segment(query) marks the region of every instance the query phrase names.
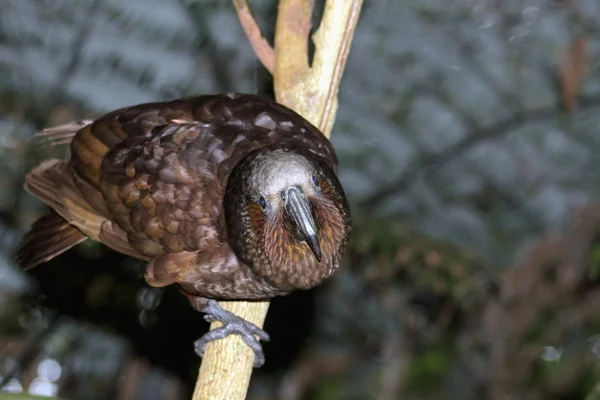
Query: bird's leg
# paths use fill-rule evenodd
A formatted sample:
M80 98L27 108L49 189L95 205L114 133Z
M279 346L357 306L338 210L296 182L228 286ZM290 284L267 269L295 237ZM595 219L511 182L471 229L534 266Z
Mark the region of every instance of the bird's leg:
M204 353L206 345L213 340L222 339L232 334L236 334L240 335L242 339L255 353L254 368L261 367L264 363L265 359L263 350L259 340L265 341L269 341L270 337L264 330L240 317L222 308L216 300L208 299L199 299L195 301L190 299L197 310L205 313L204 318L207 322L211 323L215 321L220 321L224 326L210 331L203 336L194 343L196 353L202 357ZM201 308L200 304L206 304Z

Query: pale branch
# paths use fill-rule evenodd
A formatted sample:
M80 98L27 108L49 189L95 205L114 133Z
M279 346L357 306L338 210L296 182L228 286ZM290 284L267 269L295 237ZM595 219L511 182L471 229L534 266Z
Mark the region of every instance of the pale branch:
M263 36L257 23L252 14L247 0L233 0L234 5L241 25L257 57L264 67L272 74L274 69L275 61L275 52L273 48Z
M295 92L296 88L305 84L309 67L308 42L311 29L312 1L308 0L281 0L279 4L274 44L276 55L276 62L274 70L274 88L277 101L295 110L314 124L314 119L308 118L309 115L301 105L303 102L302 98L308 93L301 91Z
M225 399L232 400L239 400L244 399L249 385L254 359L254 351L237 335L231 335L226 338L211 342L207 345L202 361L198 378L192 399L197 400ZM224 309L262 328L269 306L269 301L253 302L229 301L218 302ZM211 324L211 330L219 328L222 324L217 321Z
M363 0L336 0L326 2L322 23L313 37L316 48L313 63L311 67L312 76L319 79L323 91L324 101L321 111L321 116L316 125L324 132L329 135L333 125L338 104L337 95L342 76L349 53L350 47L361 9ZM328 50L329 44L339 43L337 54Z
M275 40L276 60L274 78L275 93L277 101L292 108L320 129L328 136L331 130L337 108L337 93L362 4L362 0L327 0L320 25L313 37L315 52L312 65L308 64L308 43L311 25L312 0L281 0L279 10Z

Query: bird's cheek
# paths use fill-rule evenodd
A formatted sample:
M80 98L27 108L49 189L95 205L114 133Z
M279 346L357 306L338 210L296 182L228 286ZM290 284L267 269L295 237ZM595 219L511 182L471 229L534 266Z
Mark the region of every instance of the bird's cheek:
M324 257L331 257L338 252L342 241L346 231L344 221L339 211L333 202L326 198L315 205L314 209L316 221L320 231L319 237L323 248Z
M334 198L335 196L334 190L328 179L325 178L321 176L318 178L319 186L319 190L322 195L330 199Z
M264 232L265 218L263 211L260 206L254 203L250 203L248 206L248 212L251 230L256 233L260 234Z

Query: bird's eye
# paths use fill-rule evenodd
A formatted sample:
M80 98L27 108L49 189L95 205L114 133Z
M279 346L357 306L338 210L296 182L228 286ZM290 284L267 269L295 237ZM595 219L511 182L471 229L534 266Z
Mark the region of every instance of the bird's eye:
M320 186L320 185L318 177L315 175L313 175L312 178L314 184L318 189Z
M267 204L265 199L264 196L260 196L259 200L258 201L259 206L264 210L266 208Z

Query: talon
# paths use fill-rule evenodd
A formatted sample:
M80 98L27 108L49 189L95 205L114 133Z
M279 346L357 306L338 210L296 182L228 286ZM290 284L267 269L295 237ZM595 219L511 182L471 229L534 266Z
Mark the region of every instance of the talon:
M201 337L201 338L195 341L194 344L195 353L200 357L203 357L205 349L206 344L207 343L203 341L203 337Z
M205 314L203 317L203 318L206 322L211 323L217 320L213 315L209 314Z
M259 368L264 364L265 359L263 350L259 340L266 341L270 340L269 334L257 326L232 313L225 310L214 300L209 300L208 305L201 311L206 313L203 318L209 322L220 321L224 326L210 331L194 342L195 351L201 358L204 354L205 348L208 343L215 340L224 338L232 334L240 335L242 339L255 353L254 368Z

